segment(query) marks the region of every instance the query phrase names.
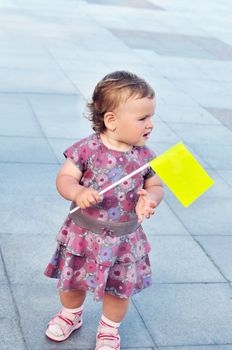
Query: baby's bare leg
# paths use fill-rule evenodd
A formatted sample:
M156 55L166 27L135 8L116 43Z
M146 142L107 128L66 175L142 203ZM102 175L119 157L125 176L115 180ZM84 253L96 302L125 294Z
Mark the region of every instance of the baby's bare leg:
M121 322L125 316L128 310L130 300L127 298L120 298L107 293L106 293L103 299L103 314L99 323L96 339L96 349L110 348L111 349L120 349L120 337L119 333L118 328Z
M65 292L60 292L60 299L63 306L62 310L54 317L52 319L49 323L45 333L50 340L58 341L62 341L68 338L71 333L75 330L80 328L82 324L82 318L83 304L85 299L86 293L83 291L69 291Z
M78 290L74 290L72 291L64 291L60 292L60 299L63 306L70 309L74 309L80 307L84 302L86 296L86 292L84 291Z
M107 293L106 293L103 300L103 315L109 319L117 323L121 322L124 318L128 310L130 299L128 298L120 298Z

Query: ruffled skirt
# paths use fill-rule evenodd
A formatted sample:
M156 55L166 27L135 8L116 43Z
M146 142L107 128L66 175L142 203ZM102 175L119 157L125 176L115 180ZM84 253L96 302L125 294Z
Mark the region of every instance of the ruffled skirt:
M66 227L64 223L57 237L58 244L53 256L45 271L46 276L59 279L57 287L62 291L80 290L93 291L95 300L101 300L106 292L121 298L127 298L147 287L151 286L151 268L148 254L151 249L141 225L136 231L129 234L118 237L111 237L106 231L100 235L79 227L73 224Z

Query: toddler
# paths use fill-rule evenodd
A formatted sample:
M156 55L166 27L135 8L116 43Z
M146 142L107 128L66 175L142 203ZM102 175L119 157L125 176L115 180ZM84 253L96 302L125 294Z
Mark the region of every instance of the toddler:
M68 215L57 236L57 246L54 256L46 268L45 275L52 278L58 278L58 286L62 309L48 324L46 331L47 337L55 341L62 341L68 338L73 331L81 327L83 307L87 291L93 291L95 300L103 301L102 315L97 332L95 350L120 350L120 338L118 329L127 312L131 296L151 285L151 271L149 258L150 246L141 224L143 218L149 218L163 198L163 188L161 180L149 167L105 193L102 198L99 192L126 175L150 161L155 155L145 144L153 129L153 115L155 111L155 93L148 83L133 73L122 71L117 71L107 75L96 85L91 101L88 105L94 133L73 144L64 153L66 159L57 176L57 190L66 199L72 201L71 208L79 205L80 209Z

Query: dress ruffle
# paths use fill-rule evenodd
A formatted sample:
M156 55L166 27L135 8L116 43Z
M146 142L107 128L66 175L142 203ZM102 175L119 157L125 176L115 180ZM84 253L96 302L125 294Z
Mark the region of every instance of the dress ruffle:
M148 287L151 283L151 269L148 254L151 249L141 225L136 231L124 236L116 237L112 237L106 232L100 235L79 227L67 218L57 237L57 248L52 258L45 271L45 275L52 278L58 278L58 289L65 291L79 289L92 291L96 300L100 300L106 291L119 297L126 298L138 292L142 289Z

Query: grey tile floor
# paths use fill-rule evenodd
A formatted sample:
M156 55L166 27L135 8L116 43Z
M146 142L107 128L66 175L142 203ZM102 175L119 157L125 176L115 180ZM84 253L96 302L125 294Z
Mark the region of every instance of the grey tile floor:
M62 151L76 140L90 133L90 124L84 117L86 103L97 81L112 70L123 69L132 71L146 78L156 90L157 96L156 126L149 144L158 155L182 139L214 179L216 184L188 209L183 209L167 188L165 200L160 206L155 217L144 224L152 246L151 260L154 274L152 287L133 297L130 311L121 327L122 350L232 350L232 218L231 214L232 204L232 67L231 0L211 0L188 2L181 0L87 0L35 0L0 0L0 199L1 203L0 220L0 332L1 350L94 349L95 333L102 304L93 302L91 294L87 299L84 318L85 326L62 344L55 344L45 338L44 333L47 321L60 307L54 282L43 277L43 270L54 249L56 233L67 212L68 204L57 195L55 188L55 176L63 160Z

